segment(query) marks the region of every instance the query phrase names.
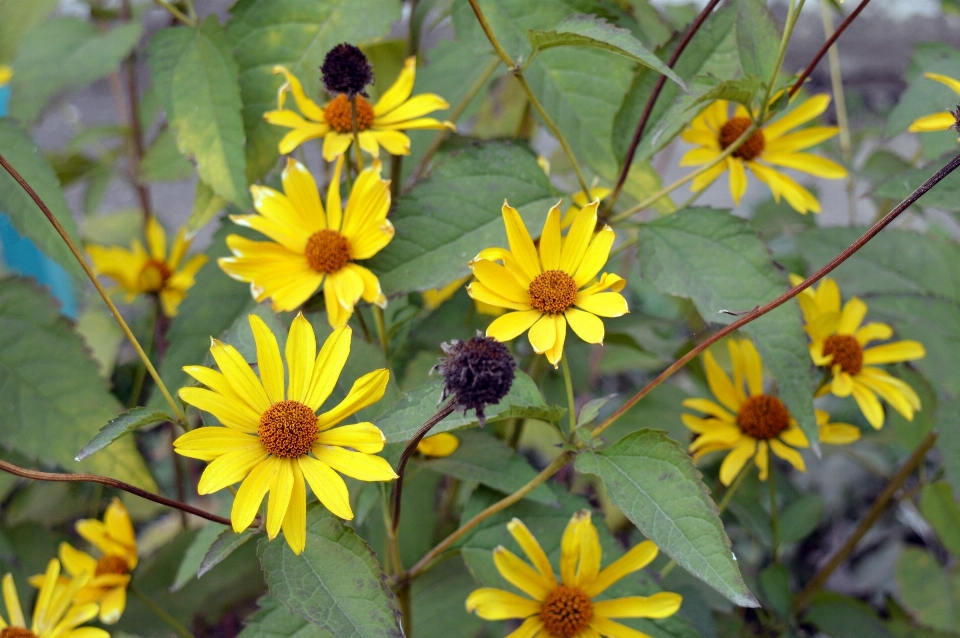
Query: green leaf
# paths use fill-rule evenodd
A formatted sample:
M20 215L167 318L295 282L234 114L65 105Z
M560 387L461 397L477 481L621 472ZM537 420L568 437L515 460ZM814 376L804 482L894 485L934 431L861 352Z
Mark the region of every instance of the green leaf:
M209 523L196 534L183 556L173 583L170 587L170 592L177 592L190 581L197 578L201 563L213 544L224 531L223 526L215 523ZM232 530L227 530L232 534Z
M307 95L316 100L319 96L320 86L318 70L327 52L341 42L359 43L385 36L394 22L400 18L401 3L397 0L241 0L230 8L231 18L227 25L227 33L236 51L243 106L243 118L247 142L247 162L250 181L262 176L275 165L279 152L277 147L280 139L289 130L263 121L263 113L277 108L277 91L284 79L271 73L274 65L284 66L299 78Z
M13 62L22 41L30 32L33 28L42 23L46 18L57 6L57 0L2 0L3 19L0 23L0 64L8 65Z
M945 547L955 556L960 556L960 509L953 497L950 484L944 481L937 481L924 486L921 493L920 509L923 515L936 531L938 537Z
M231 529L222 530L204 555L197 570L197 578L202 577L217 565L221 563L253 537L262 532L249 528L237 534Z
M935 557L925 550L915 547L908 547L901 554L896 564L895 573L902 603L912 612L920 623L939 629L952 630L957 627L957 614L950 579Z
M777 562L769 566L760 572L760 585L765 601L780 617L786 619L790 618L791 595L790 588L790 570L781 563Z
M161 182L185 180L193 176L194 172L193 164L180 153L173 131L168 128L159 133L145 154L140 163L140 180L146 182Z
M211 222L227 204L226 200L218 195L203 180L198 180L196 187L192 212L186 226L187 234L192 235Z
M527 32L527 36L535 52L562 46L590 47L612 52L652 69L672 80L686 90L683 80L655 55L645 47L626 29L622 29L592 15L576 15L566 19L551 30L532 30Z
M487 433L474 430L459 432L460 445L452 455L442 458L428 459L417 463L422 467L466 481L480 483L506 494L514 493L538 474L522 456L518 455L501 440ZM547 504L556 504L556 499L545 486L541 485L526 497Z
M505 199L519 211L531 233L538 236L550 207L560 200L530 149L508 142L490 142L454 151L439 157L429 177L416 185L409 194L400 198L391 218L397 233L389 245L367 263L378 276L382 289L389 296L412 291L422 291L441 287L470 273L468 263L481 249L507 245L501 209Z
M735 33L736 8L733 4L713 11L694 36L674 66L675 72L688 83L690 94L682 94L677 85L670 83L665 84L652 112L637 149L635 161L647 160L679 134L695 114L687 110L699 95L715 86L718 81L732 78L739 70ZM613 131L613 146L618 160L623 161L636 127L659 76L642 67L634 78L616 116ZM664 58L674 51L683 35L677 34L666 48L657 53Z
M58 465L69 470L105 474L155 492L157 488L131 438L119 442L109 450L79 465L74 460L78 450L94 436L101 425L113 419L122 409L98 374L97 364L89 358L82 340L59 313L55 300L26 279L9 278L0 280L0 440L5 448L16 450L32 460Z
M148 60L157 90L175 134L180 151L196 158L199 177L224 199L244 207L249 206L251 201L247 189L243 126L237 64L233 57L232 46L216 17L211 15L196 29L173 27L165 29L154 35L148 46Z
M142 407L134 407L116 417L103 426L93 439L82 448L76 457L76 461L81 461L104 449L122 437L139 429L165 422L172 422L176 420L164 411Z
M386 577L369 547L349 528L318 503L308 507L306 548L298 557L281 538L271 543L265 539L259 542L259 552L264 573L271 593L295 613L340 638L403 638L403 632L400 626L400 614L395 605L394 597L386 583Z
M411 589L411 615L415 623L415 635L419 638L474 638L478 633L483 623L479 617L466 611L464 603L469 594L477 588L476 582L467 569L460 557L454 556L431 568L428 572L414 580Z
M111 73L132 51L142 34L139 22L128 22L106 33L102 32L92 23L65 17L43 23L28 33L22 43L13 66L14 75L11 81L10 114L23 123L32 124L38 120L42 110L51 99L63 91L81 88Z
M804 539L818 527L822 516L824 503L822 497L816 494L807 494L798 498L785 507L780 513L779 525L781 546Z
M9 118L0 118L0 147L5 158L37 193L66 231L75 244L80 245L77 227L62 190L54 173L27 132ZM18 232L34 241L41 251L62 266L78 281L86 281L85 273L62 239L32 199L5 170L0 170L0 209L7 213Z
M781 39L776 22L765 0L738 0L736 34L739 57L744 76L757 75L765 81L770 81L775 69Z
M335 638L333 634L326 630L311 624L306 620L292 613L275 596L265 595L257 601L259 609L245 621L243 630L239 633L238 638Z
M699 96L688 108L692 108L697 105L718 100L725 100L739 103L748 106L752 103L762 86L762 82L759 77L753 75L733 80L727 80Z
M602 478L609 498L640 531L681 566L738 605L745 607L757 607L758 603L744 583L716 507L689 456L678 444L657 430L642 430L626 437L603 453L583 452L576 458L576 470Z
M821 593L815 599L804 616L803 620L814 625L833 638L862 638L866 636L873 638L894 638L871 607L862 601L831 593L827 594Z
M436 412L443 389L443 380L433 380L408 393L381 416L376 422L386 438L386 443L398 443L410 440L425 421ZM565 413L563 408L547 405L533 380L523 372L518 370L511 390L498 404L489 406L484 410L487 423L513 418L529 418L555 422ZM474 425L478 423L473 411L466 415L455 411L430 431L435 434Z
M888 178L873 191L873 195L878 198L885 198L896 201L901 201L905 199L935 172L934 166L943 165L945 161L935 160L930 167L910 170ZM960 173L955 171L942 180L932 189L921 197L915 206L936 208L951 212L960 212ZM956 148L956 133L942 132L950 141L949 158L954 157Z
M950 484L955 493L960 494L960 421L954 417L960 412L960 400L955 398L948 401L938 401L936 425L938 430L936 445L941 454L945 478Z
M723 211L704 208L691 208L645 225L640 228L638 253L643 276L661 291L690 298L707 322L729 324L736 318L720 311L747 311L773 300L788 289L787 277L774 266L766 247L746 222ZM817 445L818 433L814 417L810 356L798 306L792 301L744 326L743 330L753 340L763 359L764 366L778 381L779 395L812 444Z
M585 426L594 421L599 414L601 408L615 396L615 393L607 396L591 400L584 404L580 411L577 422L577 427Z

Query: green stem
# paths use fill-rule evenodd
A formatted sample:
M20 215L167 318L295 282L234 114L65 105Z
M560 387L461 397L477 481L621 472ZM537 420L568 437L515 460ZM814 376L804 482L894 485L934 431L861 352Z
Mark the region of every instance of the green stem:
M171 614L161 607L131 584L127 590L136 597L156 615L167 623L174 631L178 635L182 638L195 638L192 633L177 620Z
M387 337L387 333L385 325L385 319L383 309L377 305L373 305L373 312L379 341L380 341L384 356L386 360L389 360L389 342Z
M154 0L156 4L157 4L165 9L174 17L179 21L188 26L192 27L196 27L196 20L187 16L174 6L165 0Z
M586 193L590 192L578 162L572 149L555 123L543 107L525 79L522 70L502 47L491 28L478 4L478 0L468 0L477 18L480 25L497 54L517 79L531 105L560 144L570 162L577 177L582 192Z
M570 426L570 436L573 437L576 427L577 420L576 417L576 407L571 375L568 363L568 355L564 352L561 357L561 363L568 405Z
M770 501L771 528L773 555L773 563L779 562L779 530L778 511L776 493L776 489L775 472L772 466L769 470L768 478Z

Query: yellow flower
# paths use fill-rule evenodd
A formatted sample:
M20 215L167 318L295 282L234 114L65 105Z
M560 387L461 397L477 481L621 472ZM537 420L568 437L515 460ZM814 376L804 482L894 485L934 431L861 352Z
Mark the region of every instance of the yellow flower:
M484 251L470 263L476 279L468 288L469 295L476 300L496 306L516 310L493 320L485 334L502 342L508 341L528 330L530 343L536 352L545 354L555 368L562 357L567 323L582 340L594 344L604 342L604 324L598 317L618 317L628 312L626 301L620 293L626 282L615 274L603 273L598 282L592 283L605 265L615 238L613 229L606 225L595 235L598 202L596 200L580 210L567 236L561 239L559 206L550 209L539 243L539 254L517 210L504 203L502 210L510 250L493 248Z
M410 139L401 130L456 128L451 122L444 122L423 116L436 110L449 108L449 104L439 96L432 94L421 94L411 98L416 72L416 57L406 59L404 67L395 83L372 105L361 96L357 96L357 126L361 149L378 158L380 145L393 155L410 155ZM348 98L342 94L337 96L323 108L306 96L298 78L282 66L274 66L273 74L282 73L287 79L278 92L278 110L266 112L264 117L268 123L292 129L279 143L279 153L287 154L309 139L324 138L323 155L328 162L347 151L353 139L352 110ZM292 93L300 114L283 108L287 90Z
M808 99L792 110L760 128L729 157L693 180L690 190L697 192L705 189L725 171L729 171L729 189L736 206L747 190L746 168L769 187L777 203L782 196L797 211L804 214L810 211L817 213L821 210L820 203L812 194L787 175L757 160L786 168L797 170L828 179L840 179L847 176L846 169L833 161L812 154L799 152L833 137L838 131L837 127L814 126L790 133L789 131L815 118L825 111L830 101L829 95L821 94ZM680 161L680 166L699 166L711 162L752 124L751 116L742 105L737 105L733 118L729 117L728 102L719 99L694 119L682 135L682 139L699 147L687 152Z
M31 625L27 625L12 576L9 572L2 578L2 592L7 614L5 619L0 615L0 633L6 638L109 638L109 633L101 628L79 626L97 616L97 603L76 605L72 604L77 593L86 584L86 574L62 583L60 577L60 562L56 559L51 559L48 564L33 611Z
M74 578L84 576L88 579L85 586L78 592L74 600L75 604L100 603L100 620L105 624L114 624L119 620L125 608L127 587L130 581L130 573L138 564L138 552L134 529L126 509L115 497L107 508L102 522L95 519L80 520L76 524L76 529L80 536L99 549L103 555L98 559L65 543L60 543L59 556L64 570Z
M690 398L683 401L685 407L707 414L707 419L686 413L681 415L682 422L692 431L698 435L689 448L696 460L713 451L730 450L720 468L720 482L728 487L751 457L757 462L760 480L767 480L770 450L800 471L805 471L804 459L795 448L809 448L808 440L784 404L776 397L764 393L762 360L751 341L730 339L728 345L734 373L732 382L709 350L705 353L704 364L709 388L720 404L706 398ZM818 410L816 415L821 442L840 444L851 443L859 438L859 431L855 426L839 423L829 424L829 414Z
M925 356L925 348L919 341L905 340L868 347L869 342L890 339L894 333L891 326L876 321L862 325L868 307L861 299L854 297L841 306L840 290L834 280L825 277L816 289L808 288L797 297L806 323L805 329L811 340L809 348L815 365L831 370L832 381L821 389L820 394L832 393L839 397L853 396L865 417L874 428L880 429L884 422L884 411L879 399L883 399L906 419L912 421L915 412L921 409L920 396L906 383L874 365L915 360ZM803 279L791 274L791 280L795 286Z
M572 517L564 532L561 543L560 578L556 576L547 556L535 538L521 521L515 518L506 526L533 566L500 545L493 552L495 565L504 579L531 598L524 597L503 589L481 588L471 593L466 602L467 611L487 620L523 619L521 626L506 638L596 638L600 636L611 638L651 638L645 634L615 622L612 618L666 618L676 613L682 602L682 596L671 592L660 592L647 597L635 596L599 601L595 598L625 576L643 568L656 557L658 550L653 541L643 541L601 571L602 550L589 511L583 509Z
M149 252L145 250L140 240L133 240L130 250L115 246L106 247L95 245L86 246L96 273L113 278L126 293L126 302L131 302L139 294L158 294L165 315L169 317L176 316L178 306L186 296L187 291L194 285L194 277L207 260L205 255L195 255L182 264L193 240L185 240L185 229L181 227L168 257L166 249L166 233L155 217L151 216L146 223L146 241Z
M441 433L436 435L424 438L417 446L416 451L425 456L440 458L448 456L452 454L458 449L460 442L458 438L454 435L449 433Z
M9 83L13 75L13 69L6 65L0 65L0 89L4 86Z
M457 280L441 288L425 291L422 294L424 305L427 310L434 310L439 307L442 303L448 300L470 280L472 276L468 276ZM477 312L484 315L497 316L504 314L505 309L476 300L474 301Z
M957 118L955 114L949 111L944 111L921 117L913 121L908 128L908 132L933 132L946 130L957 127ZM933 73L925 73L924 76L929 79L942 83L960 95L960 81L945 75Z
M390 372L382 368L358 378L346 398L337 406L317 416L316 412L333 391L349 354L352 332L348 326L334 330L317 355L314 329L300 313L290 327L285 352L288 383L284 393L284 364L276 337L257 315L248 316L256 345L259 378L236 348L213 339L210 351L221 372L200 366L184 366L186 372L208 388L184 387L178 393L183 401L215 416L224 427L200 427L181 436L173 443L178 454L210 462L197 485L199 494L208 494L242 481L232 506L231 519L236 533L250 526L268 490L271 494L267 509L266 530L271 541L282 528L288 545L298 555L305 546L306 492L304 478L322 504L344 520L353 518L347 487L338 472L362 481L388 481L397 477L387 461L375 455L384 448L385 439L379 428L368 422L333 427L348 417L383 398Z
M234 222L267 235L273 241L257 242L233 234L226 238L234 256L217 260L221 267L231 277L252 284L251 289L258 302L271 297L274 311L289 311L297 308L322 287L330 326L337 328L346 324L360 299L385 307L387 301L373 272L353 262L371 258L390 242L395 232L392 224L386 218L390 205L389 181L381 180L381 165L379 160L362 172L353 184L345 212L341 206L340 183L343 160L342 156L337 163L328 190L325 210L321 203L316 183L306 167L290 158L282 174L284 194L265 186L251 186L254 205L259 214L230 216Z

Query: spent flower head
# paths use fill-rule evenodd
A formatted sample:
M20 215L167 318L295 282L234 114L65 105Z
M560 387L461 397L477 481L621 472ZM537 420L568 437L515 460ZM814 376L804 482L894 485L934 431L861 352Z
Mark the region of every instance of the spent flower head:
M365 87L374 82L374 72L371 64L363 52L356 46L346 43L342 43L337 45L327 53L321 67L321 78L326 90L332 94L344 94L351 98L357 95L367 96Z
M454 340L441 346L447 356L440 361L436 368L444 378L443 400L452 395L455 401L455 407L464 411L474 408L481 427L485 424L484 410L486 406L496 404L508 394L515 377L516 362L506 346L494 338L478 334L465 341Z

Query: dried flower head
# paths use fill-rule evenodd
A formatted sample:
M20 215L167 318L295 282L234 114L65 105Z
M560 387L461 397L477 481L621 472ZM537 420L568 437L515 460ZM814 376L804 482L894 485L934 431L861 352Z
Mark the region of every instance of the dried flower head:
M498 340L478 334L466 341L454 340L441 346L447 356L435 367L445 379L443 400L450 396L455 397L457 408L462 410L475 409L481 427L485 424L484 407L498 403L510 391L515 375L516 362L506 346Z
M322 79L324 85L328 92L335 94L345 94L349 97L360 95L367 96L365 86L374 82L374 75L372 66L367 58L361 50L355 46L345 43L341 43L328 52L321 67Z

